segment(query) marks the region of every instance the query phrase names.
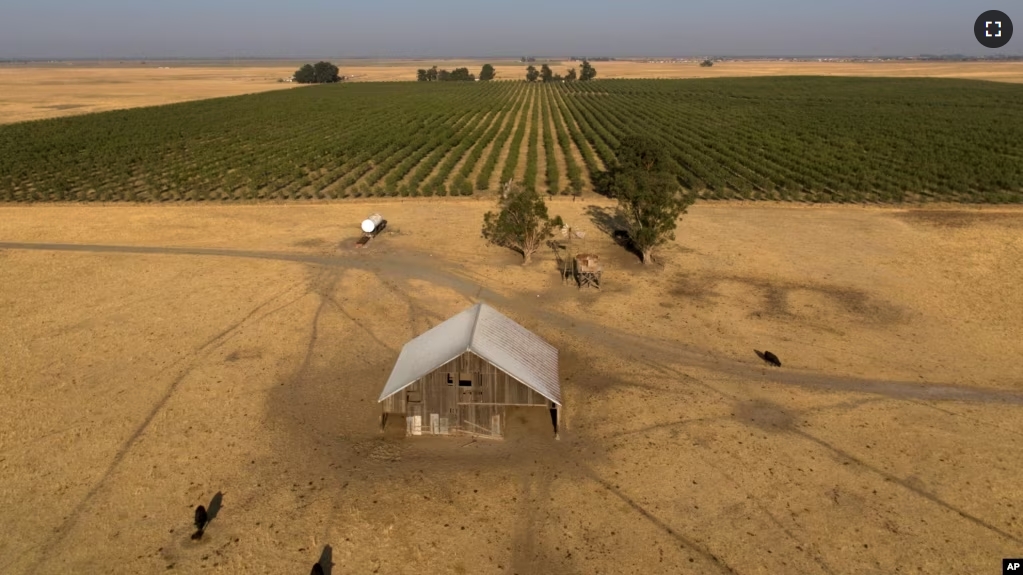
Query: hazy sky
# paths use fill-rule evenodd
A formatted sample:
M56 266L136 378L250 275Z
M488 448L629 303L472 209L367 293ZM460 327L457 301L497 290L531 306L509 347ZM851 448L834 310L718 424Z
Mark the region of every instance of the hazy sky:
M637 0L612 2L605 0L377 0L373 1L281 0L1 0L0 5L0 58L300 57L489 57L507 55L569 56L810 55L1023 54L1023 31L999 51L982 48L973 36L973 21L987 9L1000 9L1023 24L1023 2L959 0Z

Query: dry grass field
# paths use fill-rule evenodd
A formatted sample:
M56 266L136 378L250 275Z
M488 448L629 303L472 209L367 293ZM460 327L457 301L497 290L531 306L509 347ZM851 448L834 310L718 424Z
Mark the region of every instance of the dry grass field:
M596 229L612 207L604 201L553 201L550 210L588 232L586 248L606 259L605 288L600 294L561 285L549 253L523 269L512 252L484 245L478 234L485 200L220 206L0 207L0 434L1 573L305 573L329 544L336 573L567 574L687 574L988 573L1023 548L1023 495L1017 467L1023 452L1019 358L1023 350L1023 210L959 208L912 209L778 205L698 204L654 265L646 269ZM521 414L502 442L380 436L376 398L403 343L482 298L560 348L566 419L561 441L553 441L545 413ZM200 542L189 540L192 510L221 491L224 505ZM391 228L363 251L352 248L361 218L381 210ZM783 368L767 368L752 352L766 348L780 355Z
M291 76L300 62L149 62L145 65L104 63L65 65L0 65L0 124L142 106L147 106L289 88L296 85L276 81ZM696 62L672 63L618 61L594 63L600 78L684 78L789 75L810 75L959 78L1023 83L1023 62L972 62L950 63L924 62L852 63L748 61L721 62L710 68L702 68ZM414 81L417 69L436 65L449 69L465 66L476 74L484 60L454 60L422 61L396 60L335 60L344 75L351 76L352 81ZM494 61L498 79L519 79L524 77L525 65L516 62ZM551 63L555 71L561 73L578 63L566 62Z
M7 123L170 103L259 92L294 87L292 83L279 83L277 79L289 77L295 70L294 66L261 67L251 66L232 67L224 66L181 66L168 62L166 67L156 63L145 66L0 66L0 123Z

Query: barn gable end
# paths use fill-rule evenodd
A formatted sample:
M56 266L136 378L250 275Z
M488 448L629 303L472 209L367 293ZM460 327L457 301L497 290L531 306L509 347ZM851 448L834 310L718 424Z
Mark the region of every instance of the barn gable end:
M480 303L425 332L404 346L380 397L384 424L388 414L406 415L409 435L464 433L495 436L502 435L507 407L520 406L558 408L561 404L557 349L505 316L485 304Z
M429 330L407 343L402 350L378 401L382 402L390 396L407 387L420 378L456 358L466 351L470 351L558 405L561 401L557 349L539 337L486 304L479 303Z

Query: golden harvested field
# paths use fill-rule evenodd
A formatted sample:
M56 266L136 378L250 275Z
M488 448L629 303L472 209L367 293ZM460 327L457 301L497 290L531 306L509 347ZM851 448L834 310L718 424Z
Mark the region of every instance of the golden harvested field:
M291 77L300 62L267 62L243 63L150 62L145 65L104 63L65 65L0 65L0 123L7 123L132 107L146 106L296 87L276 80ZM594 63L600 78L683 78L788 75L814 75L960 78L1023 83L1023 62L909 62L861 63L742 61L717 63L713 68L702 68L695 62L658 64L653 62L618 61ZM351 81L414 81L418 70L435 64L442 68L468 67L476 74L485 60L410 61L406 60L335 60L343 75L352 76ZM494 61L498 79L524 79L525 65L516 62ZM551 62L555 72L563 73L577 62Z
M75 67L43 66L0 66L0 123L7 123L120 109L236 95L296 87L296 84L277 82L281 78L290 77L295 68L291 66L278 67L176 66L169 62L170 68L161 68L156 64L144 66Z
M0 542L0 573L305 573L329 544L336 573L567 574L683 574L986 573L1023 548L1022 492L1017 464L1023 457L1023 387L1019 366L1023 344L1023 209L912 209L778 205L698 204L685 218L677 238L648 270L599 232L594 222L610 215L607 201L551 201L551 211L588 232L586 248L605 259L605 289L599 294L561 285L549 253L522 269L513 253L484 245L478 235L486 201L451 199L268 205L0 207L0 435L0 521L10 527ZM482 298L559 347L566 420L560 442L552 439L547 417L518 419L502 442L380 436L376 399L403 343ZM223 506L201 542L190 541L192 510L222 491ZM359 220L375 210L392 224L364 251L352 248ZM753 349L777 352L784 367L766 368Z

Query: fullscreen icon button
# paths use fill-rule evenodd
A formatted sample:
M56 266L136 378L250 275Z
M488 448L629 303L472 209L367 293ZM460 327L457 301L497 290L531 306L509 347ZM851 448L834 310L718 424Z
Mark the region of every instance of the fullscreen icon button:
M1012 20L1004 13L997 10L989 10L980 15L975 22L974 30L977 40L984 46L990 48L1000 48L1006 45L1011 38L1013 29Z

